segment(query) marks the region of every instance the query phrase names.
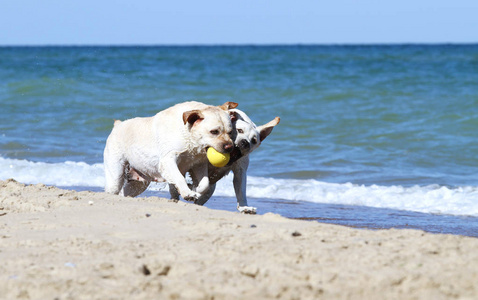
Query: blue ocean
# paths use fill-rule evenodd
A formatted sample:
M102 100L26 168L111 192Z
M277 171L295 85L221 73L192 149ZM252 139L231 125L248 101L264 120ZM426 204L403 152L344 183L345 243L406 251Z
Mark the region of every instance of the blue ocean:
M361 228L416 228L431 232L478 236L478 45L358 45L354 46L235 46L121 47L0 47L0 180L12 178L25 183L42 183L74 189L100 191L104 185L103 150L114 120L152 115L179 102L194 100L214 105L233 100L259 126L279 115L281 122L251 157L248 175L248 196L250 204L258 207L260 213L274 212L292 218L339 224ZM236 207L231 175L219 182L215 194L205 206L234 211ZM145 194L167 196L167 185L154 183Z

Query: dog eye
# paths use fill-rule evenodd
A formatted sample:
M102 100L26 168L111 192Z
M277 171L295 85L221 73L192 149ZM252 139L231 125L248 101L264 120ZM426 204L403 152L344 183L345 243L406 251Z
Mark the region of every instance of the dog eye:
M211 130L210 133L214 135L218 135L219 134L219 130Z
M241 129L238 129L238 133L242 134L245 132Z
M253 145L254 144L257 144L257 138L255 137L253 137L251 141Z

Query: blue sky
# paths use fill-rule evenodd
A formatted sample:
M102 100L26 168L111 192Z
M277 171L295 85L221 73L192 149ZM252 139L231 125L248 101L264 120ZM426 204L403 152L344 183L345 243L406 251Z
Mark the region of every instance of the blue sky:
M403 0L399 1L373 0L354 1L348 0L323 1L301 0L290 1L280 0L243 0L239 1L217 0L172 0L168 1L154 0L2 0L0 4L0 45L97 45L226 44L342 44L397 43L478 43L478 0Z

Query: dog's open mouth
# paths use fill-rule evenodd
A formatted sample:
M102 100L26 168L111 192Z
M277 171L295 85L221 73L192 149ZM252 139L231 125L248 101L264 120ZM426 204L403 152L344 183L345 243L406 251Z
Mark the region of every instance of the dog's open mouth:
M228 166L232 165L235 162L243 156L241 152L239 147L235 146L232 152L230 154L230 159L227 165Z

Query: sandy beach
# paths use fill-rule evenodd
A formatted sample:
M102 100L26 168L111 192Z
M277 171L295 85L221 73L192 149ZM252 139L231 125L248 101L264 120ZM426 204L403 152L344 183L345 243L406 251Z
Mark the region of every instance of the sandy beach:
M274 214L248 215L211 209L182 202L175 203L158 197L128 198L101 193L69 191L43 185L25 185L12 180L0 181L0 299L315 299L478 299L478 239L460 236L431 234L416 230L367 230L289 219Z

